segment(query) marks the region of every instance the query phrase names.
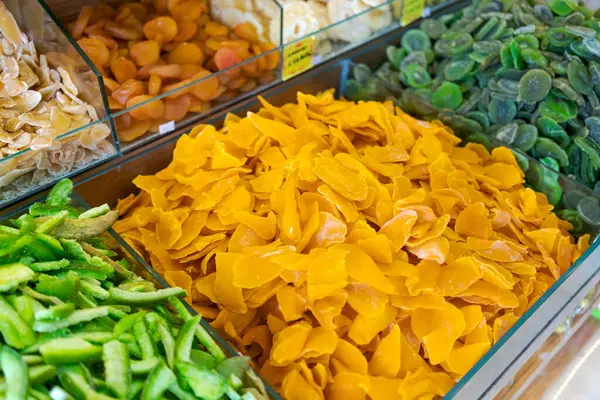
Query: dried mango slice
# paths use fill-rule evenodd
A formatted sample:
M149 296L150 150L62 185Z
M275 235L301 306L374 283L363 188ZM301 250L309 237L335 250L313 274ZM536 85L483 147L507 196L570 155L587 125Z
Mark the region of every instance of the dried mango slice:
M305 344L303 352L303 356L312 358L331 354L335 351L338 343L338 336L334 331L328 330L323 327L318 327L313 329L312 329Z
M444 360L443 366L447 371L458 374L463 375L489 350L490 346L488 343L480 342L453 348L450 353L445 361Z
M357 313L369 319L379 317L385 310L388 300L388 296L376 289L364 284L351 284L347 287L348 297L347 302Z
M314 259L308 269L308 294L310 298L314 300L326 297L333 294L337 291L344 288L347 284L348 274L346 264L347 251L338 249L332 249L321 254ZM328 268L322 268L323 265L328 265Z
M214 284L215 292L215 296L221 305L222 304L228 309L235 312L243 313L247 311L247 307L244 301L241 288L237 287L233 284L234 276L234 265L237 260L243 256L242 254L228 253L216 253L216 276Z
M456 220L454 229L456 233L464 236L477 238L487 240L492 232L491 222L488 219L488 211L483 203L479 202L470 205L461 212Z
M337 400L356 400L365 399L370 387L369 377L350 372L342 372L335 376L332 383L325 389L325 394L328 399Z
M366 359L359 349L346 340L340 339L334 352L332 358L340 362L347 371L353 372L359 375L368 375L368 364Z
M302 296L298 295L295 289L290 286L285 286L276 293L279 308L286 322L294 321L301 318L306 307L306 301Z
M423 368L421 368L412 373L408 373L400 385L399 392L403 399L408 400L426 398L432 398L435 396L443 396L451 389L454 384L454 380L449 376L442 372L429 372Z
M374 318L367 318L360 314L356 317L354 319L347 336L359 345L366 345L380 332L393 322L396 317L398 312L397 309L388 304L385 308L384 312L379 316Z
M325 158L316 158L314 161L315 165L312 170L320 179L346 199L356 201L365 200L368 193L368 186L366 180L361 176L333 160Z
M400 368L401 358L401 344L400 339L401 333L398 325L394 325L387 335L382 339L380 341L369 362L369 375L391 378L395 378Z
M272 366L284 366L296 360L301 354L303 350L312 329L310 325L304 322L299 322L297 323L285 328L274 335L273 340L273 344L270 356Z
M286 399L293 400L324 400L323 394L319 389L308 383L306 379L302 376L298 370L294 369L283 378L281 392ZM261 373L267 376L273 376L269 373L265 374L262 370Z
M466 326L462 312L457 308L448 302L444 310L438 310L418 309L412 314L411 323L415 332L419 331L422 335L421 339L426 350L429 356L429 362L433 365L439 364L445 360L451 352L455 342L462 334Z

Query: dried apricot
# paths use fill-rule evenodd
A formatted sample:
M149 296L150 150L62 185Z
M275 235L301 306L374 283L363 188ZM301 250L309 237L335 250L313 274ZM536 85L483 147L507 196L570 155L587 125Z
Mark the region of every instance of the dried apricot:
M157 17L149 21L144 25L143 30L145 36L148 40L152 40L163 39L157 41L169 42L175 39L178 33L178 29L177 22L173 18L166 16Z
M82 8L80 13L71 30L72 37L77 40L78 40L82 37L83 33L89 22L92 16L95 7L87 5Z
M111 97L115 99L119 103L122 105L127 105L128 100L139 95L143 94L144 89L142 83L134 79L131 79L126 81L116 90L112 92Z
M234 28L235 33L238 37L251 43L257 43L259 39L256 29L254 25L248 22L244 22L236 25Z
M164 79L175 79L181 77L181 66L177 64L169 64L165 65L160 65L152 66L148 71L149 75L155 75L160 77Z
M128 41L141 39L143 36L142 32L133 27L130 27L114 23L115 22L109 22L103 29L115 38Z
M179 2L170 9L171 16L179 21L194 21L198 19L206 10L206 6L202 1L198 0L184 0Z
M131 57L136 64L141 67L150 64L154 64L158 62L160 58L160 53L161 49L159 43L153 40L145 40L147 41L138 42L131 45L130 49L130 53Z
M156 96L157 95L161 92L162 86L162 78L156 75L152 75L149 79L148 84L148 94L152 96Z
M170 52L167 58L168 63L173 64L203 64L204 56L201 50L195 43L186 43L177 44L177 47Z
M138 120L155 119L163 117L164 111L164 105L163 101L159 99L153 100L153 96L144 95L140 95L130 99L127 103L127 108L129 109L133 107L137 107L134 109L129 111L129 114L134 118Z
M137 70L135 63L131 60L123 56L118 56L110 59L110 68L116 80L120 83L122 83L128 80L136 78Z
M218 49L214 57L214 60L217 67L220 70L226 69L240 63L242 61L236 52L232 49L223 47Z
M126 142L130 142L146 134L150 130L151 124L151 120L134 120L128 127L119 129L119 137L122 141Z
M78 44L85 53L90 59L95 66L99 67L103 67L109 64L110 57L110 53L107 46L103 43L97 39L91 38L83 38L78 40Z
M211 76L210 71L202 70L192 77L190 81L201 81L190 88L190 93L192 94L200 100L205 101L211 100L219 88L220 84L219 79L215 76Z
M204 27L204 31L210 36L226 36L229 32L229 28L226 26L222 24L216 23L218 22L209 21Z
M184 95L178 97L174 99L167 98L165 101L164 113L163 117L168 120L178 121L184 118L188 112L191 104L191 97L188 95Z
M185 42L193 39L198 31L198 24L193 21L186 20L177 22L178 26L178 31L177 35L174 40L176 42Z

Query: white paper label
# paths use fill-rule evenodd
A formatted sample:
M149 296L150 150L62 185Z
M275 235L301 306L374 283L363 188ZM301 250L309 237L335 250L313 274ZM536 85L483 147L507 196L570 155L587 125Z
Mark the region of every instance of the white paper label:
M168 122L163 124L159 126L159 132L161 135L164 134L171 132L175 130L175 121L170 121Z

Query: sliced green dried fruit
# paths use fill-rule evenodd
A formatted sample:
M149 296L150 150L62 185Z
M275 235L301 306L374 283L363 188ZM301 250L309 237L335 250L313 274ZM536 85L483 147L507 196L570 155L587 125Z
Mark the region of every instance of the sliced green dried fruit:
M539 129L540 135L551 139L557 143L560 147L565 148L569 145L570 141L569 137L563 128L556 121L551 118L547 117L540 117L537 122L537 125Z
M528 171L530 166L529 159L524 155L517 151L511 149L511 151L515 157L516 160L519 166L523 172L527 172Z
M503 125L509 123L515 118L517 110L515 103L512 101L502 101L494 98L490 101L488 114L492 123L497 124Z
M416 51L423 51L431 48L431 42L429 36L423 31L419 29L409 29L403 36L401 42L403 48L409 53Z
M436 90L435 90L432 96L432 103L435 108L440 109L448 109L453 110L459 107L462 102L463 98L462 93L459 86L453 83L449 82L445 82Z
M560 16L564 16L568 15L575 10L577 6L574 6L572 1L564 0L548 0L548 4L553 12Z
M576 105L570 105L568 100L561 99L556 96L548 95L540 104L538 110L541 115L549 117L560 123L565 122L571 118L572 118L573 110L574 107L576 111Z
M479 111L470 111L465 114L465 118L466 117L475 121L476 121L485 129L489 128L490 124L490 122L487 114L483 112Z
M578 204L577 209L583 221L591 225L596 226L600 225L600 205L597 199L591 196L582 199Z
M446 25L434 19L424 19L420 25L420 29L430 38L435 40L440 38L447 30Z
M517 137L518 131L518 126L515 122L504 126L494 133L494 137L502 143L507 145L511 145Z
M517 136L512 144L516 148L526 152L532 149L536 142L538 137L538 131L536 127L532 125L527 124L523 124L518 126Z
M427 86L431 84L431 78L429 74L426 69L422 66L418 64L409 64L405 71L408 85L414 88L422 88Z
M549 73L541 69L531 69L519 80L518 89L519 96L517 100L532 104L543 100L548 94L552 86L552 80Z
M589 137L595 141L596 143L600 144L600 118L598 117L590 117L585 120L585 124L589 131Z
M444 70L444 75L447 80L456 82L461 80L465 78L470 74L473 69L475 65L475 61L471 59L465 59L461 60L452 61L447 64Z
M534 147L532 151L533 155L538 158L551 157L557 160L561 167L565 167L569 165L569 159L566 152L556 143L550 139L543 137L539 137L536 142Z
M591 78L586 67L581 61L577 60L572 60L569 64L567 70L568 77L569 81L575 90L583 94L589 94L592 89L592 83Z

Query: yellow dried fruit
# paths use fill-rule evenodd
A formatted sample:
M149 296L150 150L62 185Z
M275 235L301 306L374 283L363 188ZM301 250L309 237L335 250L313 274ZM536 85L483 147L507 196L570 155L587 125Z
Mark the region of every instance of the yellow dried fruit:
M389 103L362 102L358 104L334 99L332 90L315 96L298 93L298 102L277 108L260 98L264 108L245 117L228 116L221 131L212 126L200 126L178 140L171 164L154 176L136 178L136 185L143 191L128 203L115 229L125 237L138 238L154 268L187 287L193 282L198 293L193 304L221 331L254 359L264 377L287 398L329 398L413 399L441 397L495 343L586 246L586 237L576 244L567 231L569 225L554 215L545 197L522 186L523 177L511 152L499 148L490 153L481 145L458 146L459 140L440 122L417 121ZM153 242L144 235L150 229L157 233ZM184 95L197 98L194 92Z

